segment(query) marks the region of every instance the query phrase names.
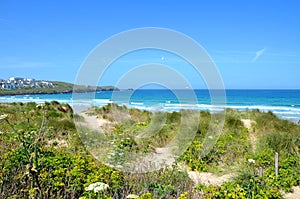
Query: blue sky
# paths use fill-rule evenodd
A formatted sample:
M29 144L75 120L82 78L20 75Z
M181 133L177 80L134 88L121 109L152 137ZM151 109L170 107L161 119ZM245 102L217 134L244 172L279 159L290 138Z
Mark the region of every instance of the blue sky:
M38 79L57 80L71 82L75 81L78 70L85 59L96 46L113 35L129 29L147 27L159 27L172 29L183 33L192 38L204 47L216 64L221 74L226 88L272 88L300 89L300 14L299 10L300 1L294 0L281 1L277 0L271 1L240 1L236 0L220 1L184 1L178 2L169 0L163 1L72 1L68 0L64 1L55 0L49 1L30 1L0 0L0 78L6 79L12 76L32 77ZM120 66L115 63L116 67L99 83L108 85L114 84L122 74L117 73L123 61L119 61ZM194 88L205 88L204 84L194 73L192 69L186 71L186 76ZM135 64L141 55L147 57L146 50L142 55L138 53L134 56L128 56L124 58ZM171 61L167 64L176 69L180 63ZM155 62L154 52L150 52L148 61ZM171 60L172 55L166 53L162 59ZM161 60L161 53L157 53L157 60Z

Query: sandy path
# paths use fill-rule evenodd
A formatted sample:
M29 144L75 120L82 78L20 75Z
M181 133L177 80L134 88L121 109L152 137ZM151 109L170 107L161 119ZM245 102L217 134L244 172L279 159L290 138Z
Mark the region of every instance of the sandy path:
M137 161L131 162L125 165L126 170L130 172L135 172L139 173L150 172L158 170L164 168L171 168L172 165L175 160L174 156L171 151L171 148L167 147L163 148L155 148L155 152L154 152L147 154L138 154L138 156Z
M289 193L284 195L284 198L287 199L300 199L300 187L293 187L293 193Z
M86 126L92 129L92 130L96 130L102 132L103 132L103 127L106 125L110 124L111 122L107 120L100 118L96 117L98 116L92 115L88 115L87 113L83 112L78 115L81 115L84 119L84 121L83 122L79 122L80 125Z
M128 171L144 172L157 170L163 168L167 167L171 167L172 163L176 160L172 152L172 147L165 147L163 148L155 148L155 152L148 154L144 156L138 161L127 166ZM197 172L188 170L187 166L181 166L186 169L190 178L196 185L202 183L208 185L212 184L213 185L220 185L225 182L229 180L232 176L231 174L221 176L217 176L207 172ZM95 130L102 132L102 128L112 123L107 120L98 118L98 117L93 115L89 115L85 112L81 112L80 115L84 118L84 122L80 122L80 125L83 125Z
M229 181L233 176L232 174L228 174L220 176L217 176L211 173L207 172L201 172L189 171L188 174L190 178L195 184L196 185L201 184L199 183L204 184L208 186L209 185L220 185L224 183L225 182Z
M250 141L253 148L253 151L257 150L256 149L257 140L257 136L255 134L253 130L252 125L256 123L255 121L248 119L241 119L241 120L246 128L248 129L250 138Z

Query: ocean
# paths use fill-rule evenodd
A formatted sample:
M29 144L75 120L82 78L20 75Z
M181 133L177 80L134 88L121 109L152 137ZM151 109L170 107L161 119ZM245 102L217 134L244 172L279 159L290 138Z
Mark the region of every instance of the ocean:
M68 103L72 105L77 104L103 106L109 103L116 103L120 105L124 105L128 107L141 109L151 111L177 111L181 109L194 109L213 112L221 111L224 108L229 108L239 110L248 110L258 109L265 112L271 111L279 117L296 122L300 121L300 90L226 90L226 103L221 106L216 106L211 104L211 98L209 90L174 90L176 91L159 89L155 90L141 90L136 90L106 91L94 93L85 93L73 95L71 94L48 94L28 95L6 96L0 96L0 103L13 102L29 102L31 101L39 103L55 100L64 103ZM72 100L76 98L74 102Z

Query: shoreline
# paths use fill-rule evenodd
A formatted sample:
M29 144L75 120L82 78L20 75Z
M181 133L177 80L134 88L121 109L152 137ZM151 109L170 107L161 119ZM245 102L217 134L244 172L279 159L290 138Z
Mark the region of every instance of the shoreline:
M97 89L95 90L82 90L76 91L70 90L62 91L46 92L39 91L33 92L15 93L1 93L1 90L0 92L0 96L16 96L21 95L19 96L28 95L46 95L63 94L67 94L76 93L74 94L89 93L105 91L119 91L119 89Z
M121 106L124 105L129 108L134 108L151 112L161 111L170 112L183 110L191 110L206 111L212 113L222 111L225 109L231 109L241 111L254 110L258 110L262 112L271 112L280 118L297 123L300 119L300 106L299 102L300 98L300 91L282 92L277 90L273 92L269 91L261 91L257 92L245 90L241 91L228 91L225 104L215 105L211 105L210 96L206 91L195 91L197 96L196 95L197 101L189 100L189 95L182 91L183 100L181 100L170 91L159 90L155 91L151 90L138 90L134 92L121 90L117 90L115 97L113 94L113 90L108 90L107 88L93 92L87 92L87 90L81 91L79 89L75 92L71 89L66 90L63 92L55 92L43 93L39 92L21 93L15 93L12 95L0 94L0 103L22 102L24 103L28 102L45 103L43 102L57 101L60 103L67 103L77 108L81 105L88 106L104 106L111 103L115 103ZM76 96L71 95L73 92Z
M179 112L183 110L187 111L191 111L206 112L213 114L223 112L227 113L225 112L229 110L234 110L239 112L252 111L258 110L259 111L265 113L270 112L278 117L278 118L298 124L300 120L300 116L298 117L287 117L281 116L276 113L276 110L263 110L256 108L243 108L241 109L237 108L233 108L229 106L222 107L222 110L217 111L213 111L208 109L194 109L188 108L176 109L172 109L166 110L168 109L164 109L156 110L158 109L153 109L150 107L145 108L145 107L134 106L130 106L122 104L119 104L112 102L105 103L100 105L101 104L80 103L73 103L57 100L34 101L32 99L28 99L32 101L19 101L1 102L1 100L0 99L0 104L19 103L25 103L34 102L38 104L44 103L47 102L56 101L62 104L67 104L71 106L75 114L80 114L86 111L93 106L102 107L102 106L106 106L108 104L116 104L119 106L126 106L127 109L136 109L145 111L153 113L158 111L171 113L174 112Z

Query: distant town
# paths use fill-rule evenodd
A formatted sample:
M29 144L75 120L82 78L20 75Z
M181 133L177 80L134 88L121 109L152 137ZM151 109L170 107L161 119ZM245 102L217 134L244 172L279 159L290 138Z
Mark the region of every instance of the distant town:
M25 88L47 88L54 87L53 83L49 81L41 80L36 80L32 78L10 77L8 80L0 79L0 90L13 90Z

